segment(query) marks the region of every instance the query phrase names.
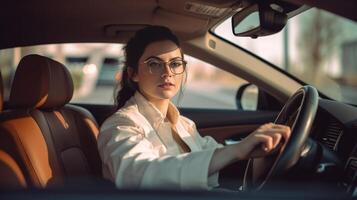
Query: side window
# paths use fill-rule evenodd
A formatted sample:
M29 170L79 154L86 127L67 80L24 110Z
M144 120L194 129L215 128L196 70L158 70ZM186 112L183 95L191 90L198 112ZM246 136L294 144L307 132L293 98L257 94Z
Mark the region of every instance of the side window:
M242 109L242 107L237 106L236 97L238 89L243 86L249 84L244 80L232 74L194 57L186 55L184 59L188 61L187 72L187 81L184 86L183 93L177 95L173 101L178 107L185 108L189 108L230 109L234 110L238 109ZM245 111L246 110L255 110L257 102L257 90L250 86L243 91L242 96L245 100L241 103Z
M82 44L65 44L43 45L29 47L0 50L0 58L1 70L4 81L4 99L8 100L12 80L17 66L21 58L29 54L38 54L49 57L64 64L70 72L74 83L74 93L71 102L74 103L97 104L114 104L114 89L121 77L124 58L121 44ZM183 88L183 92L176 95L173 101L178 107L185 108L218 109L247 110L257 110L257 102L258 90L244 80L232 74L227 72L196 58L186 55L184 59L188 61L187 74L187 80ZM238 95L238 100L235 99Z
M62 44L42 45L9 49L0 50L0 64L4 85L4 100L7 101L9 97L10 89L16 68L22 57L31 54L39 54L53 59L65 65L71 74L74 86L74 93L70 103L104 104L114 104L114 88L121 75L123 53L121 44L117 44L83 43L78 44Z
M8 100L11 86L12 78L14 75L15 71L14 64L15 66L14 59L15 55L14 53L14 49L3 49L5 50L0 50L0 66L3 83L3 100Z

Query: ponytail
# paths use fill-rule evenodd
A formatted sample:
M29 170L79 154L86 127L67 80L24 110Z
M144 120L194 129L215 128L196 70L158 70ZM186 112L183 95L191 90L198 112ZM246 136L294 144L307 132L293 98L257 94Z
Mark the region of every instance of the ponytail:
M133 82L130 78L127 71L128 71L128 66L124 67L122 78L120 82L120 86L121 88L118 92L116 98L116 110L117 110L124 106L127 100L129 100L135 93L138 89L137 83Z

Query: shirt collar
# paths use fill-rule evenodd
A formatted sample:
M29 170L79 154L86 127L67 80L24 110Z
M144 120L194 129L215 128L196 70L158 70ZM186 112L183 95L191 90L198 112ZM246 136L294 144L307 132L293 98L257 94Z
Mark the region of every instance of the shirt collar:
M134 98L138 107L139 112L147 118L150 123L156 127L165 120L165 118L161 112L150 102L139 92L138 91L134 94ZM173 125L176 125L178 118L180 114L176 106L170 101L169 104L167 113L167 117Z

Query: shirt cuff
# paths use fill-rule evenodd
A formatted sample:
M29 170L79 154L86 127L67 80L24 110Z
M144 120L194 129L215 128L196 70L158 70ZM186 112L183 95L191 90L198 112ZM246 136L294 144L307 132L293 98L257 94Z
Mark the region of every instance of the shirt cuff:
M209 167L213 154L214 153L216 148L211 148L213 149L207 149L202 151L192 152L187 156L185 163L183 166L183 168L182 172L186 172L181 175L181 188L184 189L211 189L211 187L208 180L208 175ZM217 177L217 184L218 182L218 175Z
M219 172L217 172L208 177L208 185L209 189L216 188L214 187L219 187Z

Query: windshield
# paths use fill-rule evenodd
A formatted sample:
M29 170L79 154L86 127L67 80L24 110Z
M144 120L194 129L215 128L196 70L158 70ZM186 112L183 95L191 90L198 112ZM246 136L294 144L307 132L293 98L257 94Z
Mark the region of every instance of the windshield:
M357 104L357 23L319 9L312 8L290 19L284 29L278 33L273 35L254 39L246 37L238 37L234 36L231 30L231 18L224 21L214 30L215 34L245 49L284 70L308 84L315 86L321 92L331 98L348 103Z

